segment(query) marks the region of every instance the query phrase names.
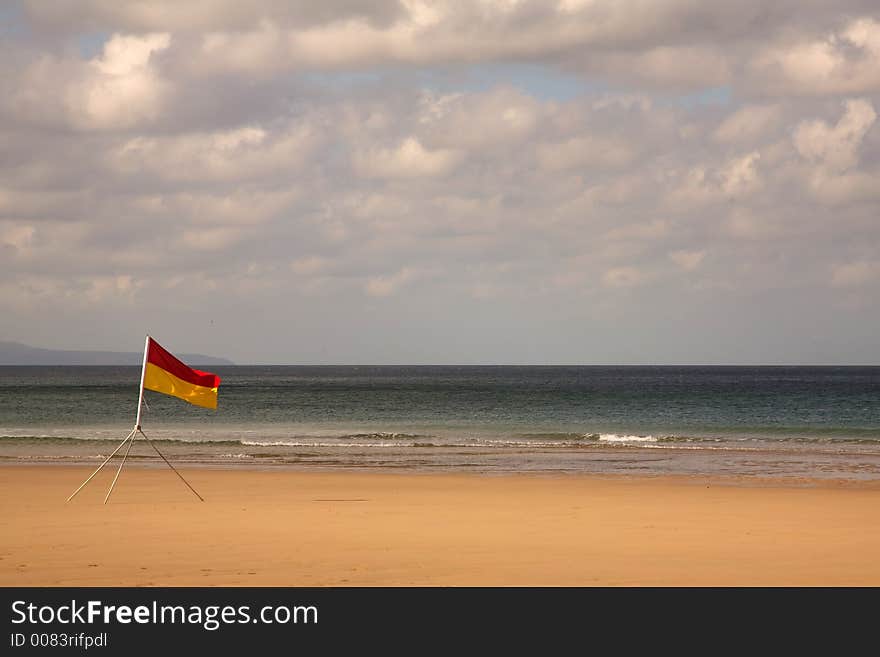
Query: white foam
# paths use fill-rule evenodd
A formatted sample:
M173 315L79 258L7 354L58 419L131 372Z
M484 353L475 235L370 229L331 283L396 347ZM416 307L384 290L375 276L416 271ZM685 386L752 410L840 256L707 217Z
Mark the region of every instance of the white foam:
M341 441L337 442L286 441L248 441L244 440L240 443L245 446L271 447L272 446L297 447L323 447L346 448L396 448L400 447L413 446L413 443L400 441L392 443L388 442L384 443L370 443Z
M305 442L301 441L287 441L283 440L269 441L263 441L241 440L241 444L244 446L258 446L262 447L275 446L303 447L316 445L316 443Z
M646 442L650 443L657 442L657 438L650 435L645 436L631 435L605 434L600 434L599 439L600 441L616 443Z

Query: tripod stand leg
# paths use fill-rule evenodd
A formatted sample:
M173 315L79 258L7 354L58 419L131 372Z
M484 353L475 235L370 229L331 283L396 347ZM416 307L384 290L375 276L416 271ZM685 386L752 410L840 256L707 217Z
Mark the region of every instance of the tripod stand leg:
M186 480L174 467L140 428L136 428L157 453L184 483L200 500L204 502L204 499Z
M67 498L68 503L87 483L98 474L98 473L128 441L135 433L137 429L133 429L129 435L119 445L91 475Z
M135 438L135 432L131 432L129 440L128 447L125 452L122 460L115 475L110 488L108 491L103 504L107 504L122 470L126 460L129 454Z

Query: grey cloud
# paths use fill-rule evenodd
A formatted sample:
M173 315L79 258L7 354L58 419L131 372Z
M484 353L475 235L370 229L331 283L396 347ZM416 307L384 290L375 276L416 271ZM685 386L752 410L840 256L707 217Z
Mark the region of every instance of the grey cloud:
M50 4L37 0L25 0L24 4L28 17L36 27L58 32L80 32L93 30L143 32L170 30L199 31L226 29L247 29L265 21L272 21L291 26L306 27L332 21L358 18L379 26L386 25L404 11L398 0L375 0L371 2L361 2L357 0L335 0L331 3L312 2L308 0L252 0L246 3L235 0L194 0L185 4L171 0L154 0L150 2L119 2L112 0L58 0Z

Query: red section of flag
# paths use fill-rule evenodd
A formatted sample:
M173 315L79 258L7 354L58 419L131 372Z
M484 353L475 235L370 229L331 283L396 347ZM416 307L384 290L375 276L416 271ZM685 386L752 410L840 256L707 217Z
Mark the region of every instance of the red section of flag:
M178 378L188 383L209 388L217 388L221 381L220 377L212 373L205 372L191 368L178 359L166 350L150 337L147 353L147 362L152 364L172 374Z

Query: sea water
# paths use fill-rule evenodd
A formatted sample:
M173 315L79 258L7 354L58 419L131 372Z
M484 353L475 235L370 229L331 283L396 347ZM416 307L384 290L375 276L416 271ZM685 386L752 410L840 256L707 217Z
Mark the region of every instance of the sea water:
M147 391L142 424L145 432L173 462L202 466L312 469L367 468L425 471L718 475L859 480L880 480L880 367L691 367L419 366L225 366L211 369L222 377L217 411L191 406L180 400ZM140 372L138 367L8 367L0 367L0 463L99 463L133 428ZM155 452L141 439L128 457L145 464L155 463Z

